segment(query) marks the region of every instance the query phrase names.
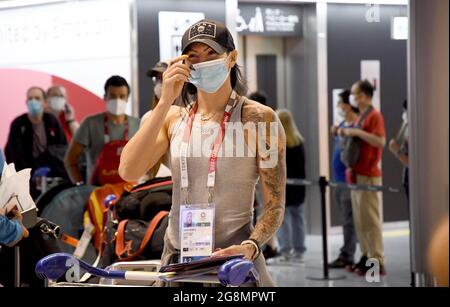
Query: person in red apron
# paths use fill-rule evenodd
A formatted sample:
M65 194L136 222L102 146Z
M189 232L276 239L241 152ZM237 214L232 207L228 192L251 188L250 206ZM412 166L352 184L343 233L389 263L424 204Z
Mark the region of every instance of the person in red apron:
M70 144L65 157L65 165L72 182L78 185L83 184L87 182L92 184L101 186L107 183L117 183L122 181L118 174L118 169L121 152L126 143L136 132L139 129L140 119L125 114L127 108L130 91L130 87L125 79L119 76L113 76L106 81L105 88L105 93L104 98L106 105L106 112L99 113L88 117L81 124ZM80 155L86 154L86 173L82 175L82 169L78 163Z
M184 34L182 40L183 55L171 61L163 76L161 99L141 128L123 149L119 171L121 177L128 181L137 180L157 163L163 156L171 167L173 184L172 204L161 263L164 265L177 262L187 262L204 257L243 254L245 258L253 261L260 277L255 286L274 286L273 281L267 271L264 257L261 252L261 246L274 236L282 222L284 214L286 178L286 143L284 130L275 112L268 107L246 98L240 70L236 63L238 55L230 32L222 23L211 20L202 20L191 26ZM258 223L253 227L253 207L256 183L260 179L263 188L264 208ZM237 148L251 149L255 155L239 154ZM240 127L245 125L257 127L247 134ZM227 129L231 124L236 128L237 138ZM185 106L172 105L181 96Z
M90 179L90 184L93 185L102 186L109 183L111 184L123 182L123 179L119 176L118 169L120 162L120 156L124 147L128 141L128 122L127 115L125 115L125 119L124 126L125 126L124 135L122 140L115 140L111 141L109 133L108 121L108 117L105 113L104 118L104 142L105 144L97 160L94 170Z

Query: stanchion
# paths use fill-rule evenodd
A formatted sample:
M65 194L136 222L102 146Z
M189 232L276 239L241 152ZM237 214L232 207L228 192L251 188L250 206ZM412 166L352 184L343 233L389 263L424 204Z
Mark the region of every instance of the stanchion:
M21 277L20 258L20 248L19 246L15 246L14 249L14 270L15 274L14 279L14 287L21 287Z
M365 191L378 192L399 193L402 189L390 187L355 184L351 184L334 182L330 182L324 177L320 177L319 182L321 202L322 232L323 267L323 275L318 277L316 276L308 276L307 279L312 280L336 280L345 279L345 276L330 276L328 264L328 253L327 230L326 198L326 187L346 189L353 191L361 190ZM315 185L318 183L303 179L287 179L287 185L300 186L310 186Z
M343 275L337 276L330 276L329 272L328 263L328 253L327 230L327 226L326 203L326 189L328 185L328 182L325 177L320 177L319 182L320 191L321 197L321 204L322 226L322 240L323 262L323 276L308 276L307 279L312 280L341 280L347 278Z

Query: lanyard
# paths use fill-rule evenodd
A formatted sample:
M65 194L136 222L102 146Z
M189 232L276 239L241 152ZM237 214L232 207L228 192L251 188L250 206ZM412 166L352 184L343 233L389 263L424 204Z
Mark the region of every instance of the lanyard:
M104 117L104 144L109 143L110 139L109 133L108 118L108 117L105 112ZM129 130L128 119L127 115L125 115L125 119L124 126L125 124L124 135L124 140L127 141L128 141L129 135Z
M207 186L211 191L215 185L215 181L217 160L217 156L225 134L225 125L230 119L233 108L236 106L238 100L236 92L233 91L224 112L220 126L221 130L217 136L214 143L209 161ZM191 133L195 114L198 108L198 104L196 102L193 106L189 114L183 136L180 148L180 160L181 182L181 188L187 190L189 186L187 164L188 151Z

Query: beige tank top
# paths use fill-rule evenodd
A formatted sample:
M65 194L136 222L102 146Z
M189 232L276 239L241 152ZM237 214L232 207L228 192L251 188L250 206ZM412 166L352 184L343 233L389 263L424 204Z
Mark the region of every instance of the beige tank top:
M243 129L241 120L242 108L246 98L242 97L233 110L229 123L238 123L233 126L233 130L227 128L217 162L215 187L213 194L213 201L215 205L215 248L228 247L229 243L248 236L252 225L255 186L259 177L256 159L243 140ZM213 123L202 127L200 119L197 115L193 124L189 148L190 155L188 155L187 163L189 186L188 201L192 204L208 203L209 195L207 185L207 179L211 146L219 130L219 124ZM173 186L172 205L166 237L175 249L180 249L179 230L179 217L180 205L185 203L185 192L181 193L180 184L180 160L179 156L181 140L183 135L188 112L183 112L181 119L174 125L171 136L170 149L167 158L172 172Z

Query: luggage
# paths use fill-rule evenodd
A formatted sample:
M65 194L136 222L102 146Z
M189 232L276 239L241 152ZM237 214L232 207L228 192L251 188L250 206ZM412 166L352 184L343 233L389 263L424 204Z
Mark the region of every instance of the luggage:
M68 181L65 181L51 188L36 199L36 206L41 213L49 203L50 204L55 197L61 192L71 188L75 185Z
M14 287L14 277L16 273L16 269L14 265L14 251L18 246L20 249L20 265L19 267L21 286L40 287L44 287L44 282L37 277L34 271L35 266L41 258L54 253L62 252L62 247L61 242L58 238L61 233L60 226L45 219L39 219L35 226L29 229L29 237L22 239L16 247L7 247L3 246L0 250L0 283L7 287Z
M114 207L114 211L118 220L133 219L140 219L148 221L161 211L170 211L172 194L172 182L170 177L166 177L162 178L156 178L148 181L134 188L129 192L125 192L117 202Z
M80 236L83 229L83 215L85 211L86 205L92 192L96 188L93 186L83 185L85 186L73 186L67 189L61 191L52 198L48 204L44 202L47 198L46 194L37 202L41 209L40 217L51 221L59 225L63 233L71 237L78 239ZM62 251L72 254L75 248L76 242L71 242L63 238ZM50 195L52 190L49 190Z
M104 202L107 196L112 195L119 199L129 185L128 183L122 182L121 183L111 184L107 184L101 187L95 188L90 194L88 198L86 210L83 222L84 228L87 228L90 223L94 228L93 239L93 243L97 251L100 251L102 247L102 236L104 228L106 221L106 215L108 210L105 206ZM83 219L83 214L78 218Z
M129 192L125 192L119 200L110 208L109 217L105 228L103 237L105 245L100 262L100 267L105 267L117 261L124 261L156 259L160 259L164 245L164 237L166 229L168 225L168 216L171 206L172 182L169 177L153 179L135 188Z
M160 259L164 246L164 237L168 224L168 211L160 211L151 221L150 223L140 220L124 220L120 222L117 228L115 254L120 261L156 259Z

